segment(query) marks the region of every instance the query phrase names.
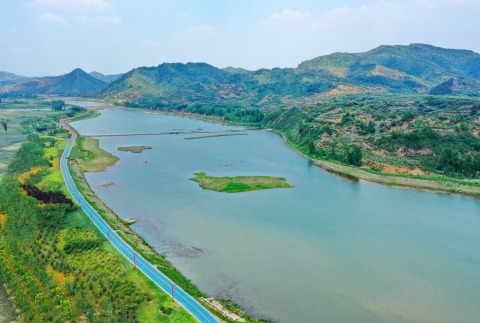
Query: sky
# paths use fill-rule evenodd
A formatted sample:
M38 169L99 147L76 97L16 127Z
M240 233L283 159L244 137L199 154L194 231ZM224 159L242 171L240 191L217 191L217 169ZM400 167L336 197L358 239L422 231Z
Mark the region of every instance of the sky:
M480 52L480 0L245 0L0 0L0 70L27 76L61 75L79 67L88 72L97 71L106 74L123 73L140 66L156 66L165 62L205 62L220 68L231 66L255 70L261 68L294 67L303 61L335 52L364 52L382 45L407 45L411 43L425 43L447 48L464 49Z

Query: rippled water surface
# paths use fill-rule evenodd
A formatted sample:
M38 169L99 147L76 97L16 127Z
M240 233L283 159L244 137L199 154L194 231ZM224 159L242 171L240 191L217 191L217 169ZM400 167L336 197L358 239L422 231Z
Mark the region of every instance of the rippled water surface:
M101 147L121 158L117 164L103 172L87 174L88 180L95 192L122 218L133 217L139 221L132 227L205 292L215 297L228 297L243 305L250 313L282 322L477 322L480 314L480 200L466 197L387 187L363 181L355 183L332 175L316 167L287 147L278 135L258 130L247 135L186 140L184 135L100 137ZM178 117L112 109L104 109L100 117L72 124L83 134L132 133L189 130L227 130L226 126ZM295 188L269 190L231 194L202 190L197 183L189 180L196 171L218 176L255 175L284 176ZM118 146L141 145L154 147L139 154L117 150Z

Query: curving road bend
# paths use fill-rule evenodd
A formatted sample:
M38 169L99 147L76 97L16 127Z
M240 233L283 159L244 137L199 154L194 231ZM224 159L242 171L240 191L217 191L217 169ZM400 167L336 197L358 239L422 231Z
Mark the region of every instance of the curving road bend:
M163 274L134 250L113 230L109 226L76 188L67 165L67 160L77 135L71 128L71 127L62 120L61 125L71 132L72 136L68 140L68 144L63 153L60 162L61 171L68 189L72 196L96 226L110 241L114 247L118 249L121 254L130 261L165 292L170 295L195 318L200 322L204 323L219 322L217 318L214 316L203 306L191 296Z

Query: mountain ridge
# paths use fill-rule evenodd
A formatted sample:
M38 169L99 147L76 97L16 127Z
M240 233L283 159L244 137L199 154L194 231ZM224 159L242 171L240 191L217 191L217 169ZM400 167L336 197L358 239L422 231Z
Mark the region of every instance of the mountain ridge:
M92 95L120 104L129 104L138 106L196 104L233 104L240 107L258 107L266 109L282 103L296 103L314 100L318 96L355 93L401 93L406 94L459 95L480 96L480 54L470 50L460 49L448 49L426 44L415 43L408 45L382 45L368 51L359 53L349 53L337 52L304 61L294 68L259 69L255 71L230 67L221 69L206 63L164 63L150 67L137 67L124 74L118 75L106 75L96 72L88 74L78 69L62 76L41 78L19 85L14 85L10 92L15 94L78 95Z
M8 93L15 95L53 95L76 96L87 96L91 95L105 86L105 82L95 78L78 67L69 73L58 76L37 78L33 80L17 85Z
M121 76L123 75L123 73L117 74L104 74L100 72L94 71L87 73L93 77L105 82L108 83L117 79Z
M480 54L467 50L446 49L426 44L411 44L409 45L383 45L363 53L333 53L302 62L295 68L283 68L261 69L254 71L231 67L220 69L205 63L164 63L154 67L141 67L134 69L110 84L98 93L99 97L121 104L129 104L141 106L157 105L200 104L211 104L216 105L234 103L238 106L268 109L281 103L295 103L315 100L317 96L355 93L401 93L442 95L443 91L451 95L480 95ZM449 91L447 82L452 79L456 80Z

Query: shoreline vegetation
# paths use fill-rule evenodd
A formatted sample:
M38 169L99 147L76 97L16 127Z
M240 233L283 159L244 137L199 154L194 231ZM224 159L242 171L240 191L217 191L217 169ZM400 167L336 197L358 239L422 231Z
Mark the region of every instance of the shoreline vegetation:
M200 187L204 189L211 190L219 192L232 193L279 188L291 188L293 186L287 182L285 178L281 177L265 176L248 176L226 177L215 177L209 176L202 172L194 173L195 177L190 179L191 180L199 183Z
M143 151L148 149L152 149L152 147L148 146L121 146L123 147L118 147L117 150L122 151L128 151L134 153L139 153L143 152Z
M439 175L419 175L389 174L359 167L345 165L326 160L316 159L305 154L298 149L282 134L272 130L275 133L283 137L285 143L294 151L308 159L315 165L335 175L337 175L347 180L352 181L364 180L393 187L406 188L444 193L449 193L466 195L476 197L480 197L480 181L476 180L466 181L450 177Z

